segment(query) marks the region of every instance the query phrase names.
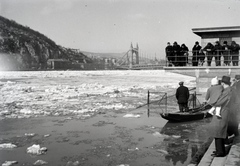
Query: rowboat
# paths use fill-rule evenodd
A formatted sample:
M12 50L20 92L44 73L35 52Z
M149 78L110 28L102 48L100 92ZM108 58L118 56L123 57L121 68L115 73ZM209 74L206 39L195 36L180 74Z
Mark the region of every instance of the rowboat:
M180 111L172 113L160 113L161 117L169 121L170 122L182 122L191 121L200 120L206 118L212 117L212 115L208 113L208 110L212 107L209 105L203 105L205 106L201 106L194 108L188 110L190 111L186 112L180 112Z

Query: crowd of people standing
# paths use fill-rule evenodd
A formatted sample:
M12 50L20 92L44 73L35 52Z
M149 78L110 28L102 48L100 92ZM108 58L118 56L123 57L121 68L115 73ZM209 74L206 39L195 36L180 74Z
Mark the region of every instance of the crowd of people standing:
M232 41L230 45L227 41L223 41L223 45L221 45L219 41L216 41L214 45L210 42L209 41L205 47L200 46L199 42L197 40L191 51L192 53L192 62L191 60L192 66L202 66L204 63L206 57L207 66L211 66L211 64L214 57L215 59L215 65L217 66L221 66L221 57L223 57L223 64L226 66L230 66L232 62L232 66L238 66L239 64L239 54L240 46L234 41ZM167 47L165 48L166 56L168 62L168 66L187 66L189 63L189 50L187 46L183 43L181 46L175 41L172 46L170 42L167 43Z

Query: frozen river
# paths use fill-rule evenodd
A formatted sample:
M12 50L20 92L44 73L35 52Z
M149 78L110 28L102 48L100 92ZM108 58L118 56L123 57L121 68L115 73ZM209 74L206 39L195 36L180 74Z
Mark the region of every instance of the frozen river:
M71 165L124 166L167 165L180 166L187 165L199 147L207 138L205 126L209 120L195 122L176 124L172 124L161 118L159 114L161 110L157 107L152 107L148 109L145 107L136 108L147 103L147 91L158 92L165 92L173 95L177 87L179 81L184 81L186 86L191 87L195 87L195 78L177 74L167 73L161 70L133 71L50 71L28 72L0 72L0 105L1 109L0 116L0 144L9 143L17 146L12 148L0 148L0 162L11 161L17 161L19 165L32 165L38 160L47 162L50 166L61 165ZM47 148L46 152L38 155L27 153L27 148L34 144ZM161 97L162 94L153 96L154 97Z

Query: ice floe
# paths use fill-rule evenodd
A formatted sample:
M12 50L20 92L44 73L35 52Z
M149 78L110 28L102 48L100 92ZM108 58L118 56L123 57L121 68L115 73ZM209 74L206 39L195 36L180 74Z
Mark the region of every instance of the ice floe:
M181 138L181 136L179 135L172 135L173 138Z
M71 162L73 161L68 161L66 165L67 166L79 166L80 164L80 162L79 161Z
M33 163L33 165L37 165L37 166L41 165L45 165L49 163L43 160L37 160L37 161Z
M128 151L136 151L140 149L137 147L135 148L128 149Z
M140 115L136 114L138 115L134 114L127 114L122 117L127 118L140 118Z
M50 134L45 134L44 137L50 137Z
M3 149L10 149L18 147L17 146L11 143L2 143L4 144L0 144L0 148Z
M35 155L38 155L45 154L47 150L47 148L45 147L40 148L40 145L33 144L32 146L27 148L27 153Z
M14 165L18 163L17 161L6 161L1 165L4 166L10 166Z
M158 137L165 138L169 138L171 136L163 134L162 134L158 132L154 132L153 135L153 136Z
M169 154L168 153L167 151L162 149L158 149L157 152L159 152L165 155Z
M25 133L24 135L26 136L33 137L37 134L33 133Z

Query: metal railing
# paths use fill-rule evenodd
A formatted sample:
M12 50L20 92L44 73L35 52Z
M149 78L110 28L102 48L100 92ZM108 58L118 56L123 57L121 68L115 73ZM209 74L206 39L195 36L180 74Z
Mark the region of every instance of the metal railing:
M166 59L166 66L179 66L177 67L186 66L239 66L239 54L234 54L230 51L232 50L223 50L209 51L202 50L198 51L193 51L173 52L167 52Z
M178 105L175 93L171 94L169 94L165 92L158 92L148 91L147 96L147 102L148 103L144 104L149 106L154 107L154 105L160 108L161 112L164 113L172 112L176 111L176 108L178 111ZM188 101L188 108L192 109L200 106L201 104L197 98L196 89L195 87L189 89L190 95Z

